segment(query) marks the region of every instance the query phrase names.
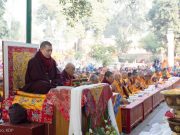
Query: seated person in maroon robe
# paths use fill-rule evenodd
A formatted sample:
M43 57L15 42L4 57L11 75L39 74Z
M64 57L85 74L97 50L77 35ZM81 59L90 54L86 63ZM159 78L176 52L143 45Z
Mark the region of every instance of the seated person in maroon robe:
M105 71L104 79L103 77L102 83L108 83L110 86L112 84L114 80L114 76L112 72L108 71L106 73Z
M89 81L90 84L95 84L99 83L99 77L95 74L91 74L88 81Z
M112 84L114 80L114 76L112 72L111 71L107 71L104 76L104 78L102 82L100 83L108 83L111 87L111 88L114 93L115 89L115 88L111 86L111 84ZM121 103L124 104L128 104L128 101L124 98L122 97L120 100Z
M33 58L29 60L27 69L25 77L25 85L22 89L23 91L31 93L42 94L47 94L50 89L59 85L61 85L60 74L59 70L57 69L55 60L51 57L52 49L52 45L51 43L47 41L43 41L40 46L40 49Z
M75 70L75 66L71 63L68 63L65 67L66 68L62 71L61 76L62 84L65 86L72 86L72 80L75 79L74 74Z

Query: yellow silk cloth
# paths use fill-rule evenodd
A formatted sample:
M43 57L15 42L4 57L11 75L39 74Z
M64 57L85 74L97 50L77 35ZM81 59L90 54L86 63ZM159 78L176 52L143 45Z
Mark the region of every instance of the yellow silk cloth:
M41 110L42 110L43 104L46 97L46 95L42 94L32 94L20 91L17 91L17 96L16 94L12 103L12 104L17 103L19 103L21 105L26 109Z
M0 96L3 97L3 91L0 90Z
M118 111L118 112L116 116L116 120L118 128L120 133L122 133L122 117L123 117L121 112L121 108L119 106Z

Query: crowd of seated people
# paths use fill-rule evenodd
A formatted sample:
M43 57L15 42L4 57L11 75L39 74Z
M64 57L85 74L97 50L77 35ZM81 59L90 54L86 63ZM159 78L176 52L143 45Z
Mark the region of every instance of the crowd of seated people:
M167 79L171 76L169 70L163 62L162 68L157 60L152 65L153 71L150 67L146 66L134 68L125 67L121 67L119 70L117 69L113 71L109 71L107 67L96 68L91 65L86 71L82 70L76 69L75 65L71 63L67 63L63 71L61 73L58 69L55 60L51 57L52 49L52 45L49 41L45 41L41 43L40 48L36 55L29 61L27 68L25 85L22 89L23 91L32 93L45 94L52 88L59 86L76 86L88 84L107 83L112 87L112 91L120 93L121 97L127 98L131 95L135 94L146 89L150 84L157 83L162 80Z

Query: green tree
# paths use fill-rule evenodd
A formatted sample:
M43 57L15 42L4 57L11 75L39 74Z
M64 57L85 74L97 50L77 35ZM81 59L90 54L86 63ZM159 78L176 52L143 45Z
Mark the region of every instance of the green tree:
M51 3L45 0L46 1L42 1L41 5L37 11L36 20L37 18L36 23L37 24L43 26L43 34L44 32L43 38L51 40L53 40L54 36L55 36L54 34L53 25L52 27L52 22L56 20L57 18L58 13L57 8L55 5L54 1Z
M1 19L0 24L0 38L3 38L8 36L7 22L3 19L3 16L5 12L5 4L6 0L0 0L0 21Z
M115 39L118 53L118 57L122 57L121 53L126 53L130 47L131 43L133 43L133 39L134 35L138 35L140 36L147 30L148 26L147 22L146 21L146 13L148 13L148 6L147 2L150 0L143 0L145 1L139 0L116 0L115 2L114 9L115 11L105 29L104 33L105 37L108 37L115 36L116 40Z
M15 40L19 40L20 36L20 22L13 19L11 22L11 27L9 31L9 35L11 39Z
M83 18L89 16L91 16L93 8L92 5L92 3L97 2L101 2L102 4L103 0L95 0L95 1L93 0L93 2L88 0L59 0L59 2L62 6L62 10L64 15L65 15L68 22L72 25L74 24L72 23L82 19Z
M152 33L149 34L141 40L141 47L150 52L154 54L157 54L162 46L162 45L159 41L157 37Z
M110 1L112 0L107 0L103 2L102 3L97 1L98 0L92 0L91 2L92 8L92 12L91 16L87 17L86 18L82 20L82 22L86 30L90 30L94 32L94 37L98 40L102 36L107 24L109 19L111 18L111 14L109 14L110 7L109 4L114 3Z
M56 10L55 9L53 10L50 9L50 7L47 7L49 6L43 3L42 4L38 10L37 13L37 19L38 23L45 23L43 22L48 20L48 19L52 20L56 18L55 17L57 13L55 12Z
M92 12L92 7L90 2L86 0L73 0L67 1L63 0L59 0L61 5L62 5L62 10L63 14L66 16L66 19L68 23L70 26L74 26L74 22L78 22L78 20L80 20L85 17L90 16Z
M115 50L116 50L114 46L106 46L98 44L99 45L96 45L92 46L90 53L90 56L96 60L98 62L102 62L100 63L104 66L107 66L109 64L113 61L113 56L115 52Z
M46 21L49 19L51 21L56 21L56 30L63 30L63 36L72 40L72 37L77 37L78 39L77 41L81 40L86 37L86 32L90 30L94 32L94 36L98 38L102 35L108 20L108 6L107 2L111 2L111 0L104 1L92 0L91 1L85 0L77 0L73 1L69 0L65 1L64 0L60 0L60 4L57 4L57 1L55 0L50 1L46 0L41 0L41 5L39 9L38 10L36 18L37 18L37 24L40 25L38 24L46 25ZM90 5L91 9L87 9L86 6ZM78 9L78 12L74 11ZM66 25L63 28L62 25Z
M124 33L119 33L116 37L116 41L115 39L116 43L116 46L118 51L118 55L120 55L122 53L126 53L127 52L132 41L127 39L127 35Z
M104 34L108 37L114 35L114 36L118 36L119 34L119 30L120 30L124 33L125 33L129 36L130 36L134 34L141 33L146 30L147 27L146 20L145 16L148 8L147 8L148 6L146 2L149 0L143 0L145 1L139 0L115 0L116 4L114 5L114 9L116 12L115 11L113 15L112 13L112 17L105 29Z
M74 55L75 59L77 60L81 60L83 56L82 52L78 51L76 51Z
M43 38L51 40L53 39L55 35L54 35L51 22L49 19L46 21L46 25L47 27L43 29L44 35L44 37Z
M154 0L152 8L149 12L147 17L152 23L152 29L154 33L163 44L167 43L166 36L168 28L172 28L174 30L176 43L178 43L180 39L180 15L179 17L180 9L180 1L178 0Z

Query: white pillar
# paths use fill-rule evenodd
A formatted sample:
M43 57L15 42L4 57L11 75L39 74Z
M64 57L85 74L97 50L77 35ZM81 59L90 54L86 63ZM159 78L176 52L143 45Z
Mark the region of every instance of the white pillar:
M174 34L172 29L168 29L167 35L168 47L168 65L169 67L173 67L174 65Z

